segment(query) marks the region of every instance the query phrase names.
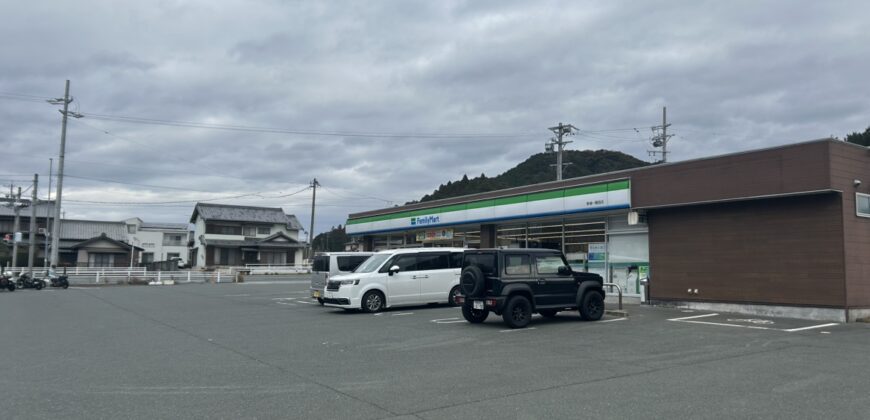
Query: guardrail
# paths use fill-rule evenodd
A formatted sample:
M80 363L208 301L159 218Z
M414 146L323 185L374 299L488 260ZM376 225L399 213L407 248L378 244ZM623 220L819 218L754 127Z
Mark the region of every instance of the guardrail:
M612 289L610 289L610 293L612 293L613 287L616 287L618 291L618 308L619 310L623 310L623 294L622 289L618 284L614 283L603 283L603 286L608 286Z

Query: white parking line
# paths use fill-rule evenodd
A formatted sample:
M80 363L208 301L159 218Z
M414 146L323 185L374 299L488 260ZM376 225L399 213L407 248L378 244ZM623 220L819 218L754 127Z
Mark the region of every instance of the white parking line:
M278 301L279 302L275 302L275 303L283 305L294 306L296 305L293 303L284 302Z
M597 322L599 323L603 323L621 321L629 319L626 317L622 317L624 318L618 318L601 321Z
M297 301L294 303L299 303L315 305L320 304L316 302L312 302L300 300L301 301Z
M790 332L793 332L806 330L820 328L839 325L838 323L829 323L827 324L823 324L805 327L800 328L788 329L782 331Z
M755 325L743 325L717 322L701 321L695 319L710 317L720 315L717 313L713 313L711 314L707 314L687 317L667 319L669 321L673 321L687 323L709 325L741 328L761 330L768 330L788 332L795 332L840 325L837 323L831 323L788 329L766 327ZM755 324L761 323L766 324L766 323L773 324L774 321L755 319L728 319L728 321L743 322L751 322Z
M501 330L498 332L503 333L516 332L521 331L525 331L534 330L537 328L533 327L529 327L531 328L523 328L513 329Z
M229 295L224 295L224 297L243 297L252 296L249 294L233 294Z
M444 321L436 323L438 324L444 324L461 323L465 323L468 321L462 320L456 320L454 321Z
M430 322L438 323L439 322L444 321L448 321L457 320L460 318L454 317L452 318L438 319L430 320Z
M404 313L399 313L391 314L391 316L402 316L415 314L412 312L402 312Z
M708 314L692 316L677 318L668 319L668 321L680 321L694 319L707 317L716 316L719 314L717 313L710 313L712 314Z

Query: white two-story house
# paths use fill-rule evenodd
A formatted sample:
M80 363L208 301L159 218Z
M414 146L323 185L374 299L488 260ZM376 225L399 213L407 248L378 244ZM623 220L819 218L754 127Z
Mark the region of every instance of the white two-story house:
M303 250L307 247L306 243L299 241L298 236L301 226L296 216L285 214L281 208L258 207L199 203L195 206L190 222L195 225L190 257L193 265L199 268L209 268L217 266L239 266L250 264L292 265L303 263Z
M137 263L149 263L157 261L165 261L178 260L181 265L187 264L189 255L188 243L190 234L189 225L185 223L148 223L137 217L125 220L127 232L127 242L143 248L140 259Z

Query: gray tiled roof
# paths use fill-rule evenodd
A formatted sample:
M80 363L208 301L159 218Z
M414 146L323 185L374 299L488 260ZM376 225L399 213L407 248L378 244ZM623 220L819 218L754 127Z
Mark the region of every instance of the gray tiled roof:
M127 241L126 223L122 222L94 221L86 220L77 220L63 219L60 227L61 231L60 237L62 240L73 239L83 241L98 236L104 233L110 238L119 241Z
M166 223L156 222L154 223L144 222L141 224L141 228L146 229L164 229L168 230L170 229L183 230L187 231L189 228L189 224L185 223Z
M37 203L37 218L43 218L47 216L53 216L54 201L41 201ZM0 216L9 216L14 217L14 208L5 206L10 200L4 199L0 201ZM26 207L21 209L20 214L23 217L29 217L31 213L31 207Z
M193 214L190 221L194 223L198 214L205 220L244 222L286 224L289 228L298 230L301 226L297 218L293 215L288 215L280 208L258 207L214 204L202 203L198 203L195 207Z

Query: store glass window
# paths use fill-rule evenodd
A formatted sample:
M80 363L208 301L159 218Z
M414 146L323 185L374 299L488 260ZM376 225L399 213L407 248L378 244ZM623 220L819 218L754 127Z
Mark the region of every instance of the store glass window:
M864 217L870 217L870 195L860 193L856 193L856 212L857 216Z

